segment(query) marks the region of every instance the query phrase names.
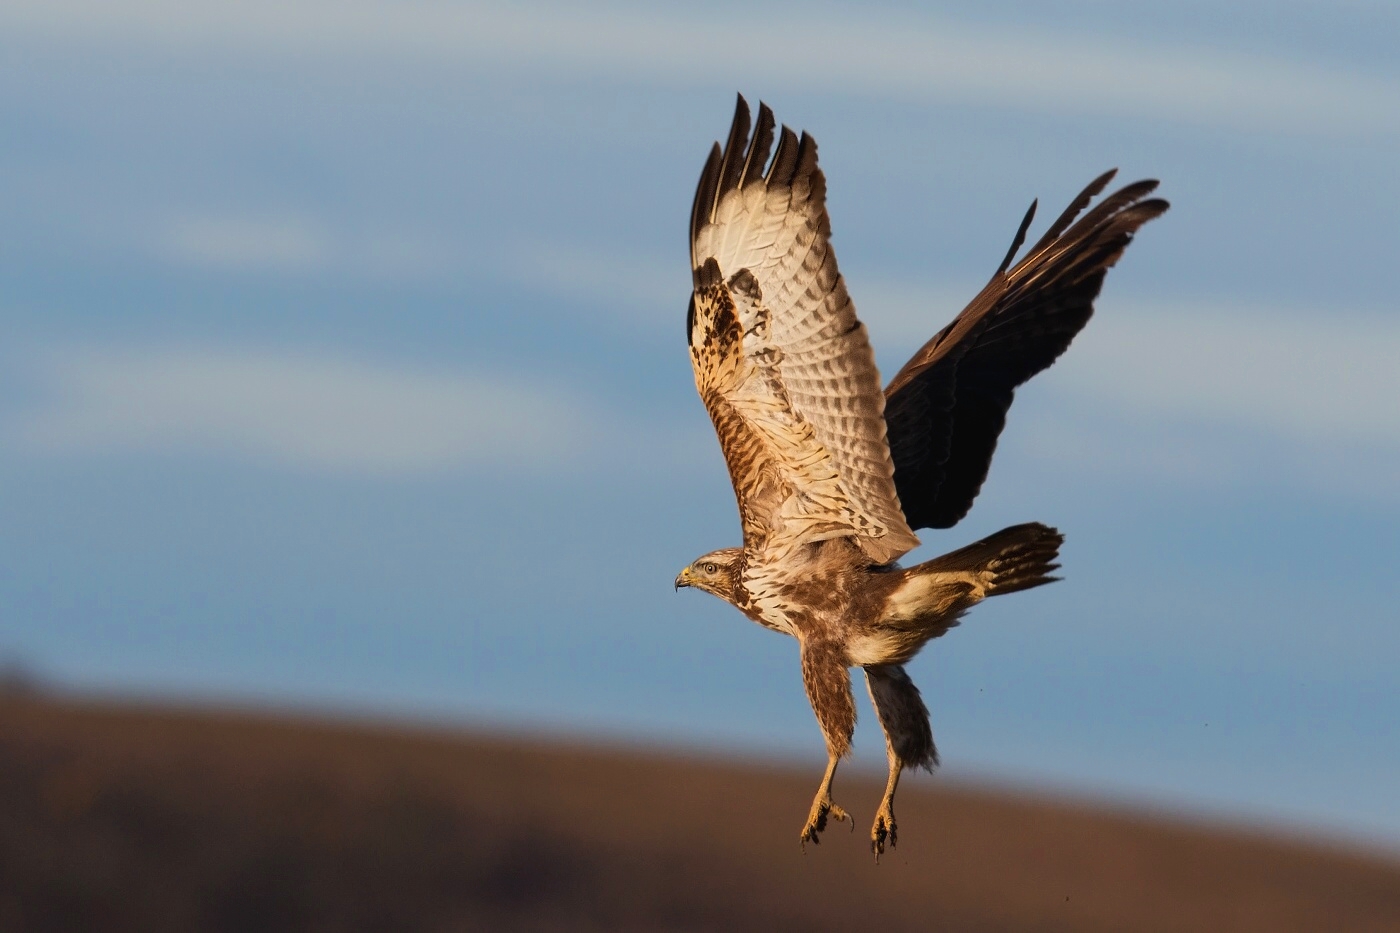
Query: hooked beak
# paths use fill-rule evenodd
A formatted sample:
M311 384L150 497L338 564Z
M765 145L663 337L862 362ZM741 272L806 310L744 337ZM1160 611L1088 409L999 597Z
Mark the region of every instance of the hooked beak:
M688 567L681 571L674 581L674 586L676 591L683 587L688 587L692 586L690 578L690 571Z

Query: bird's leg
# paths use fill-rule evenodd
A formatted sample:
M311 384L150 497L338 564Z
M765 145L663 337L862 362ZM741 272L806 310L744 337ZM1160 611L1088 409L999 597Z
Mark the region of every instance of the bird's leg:
M893 810L893 800L902 770L906 767L933 769L938 760L927 712L917 688L900 665L870 665L865 668L870 696L886 738L889 774L884 796L876 815L871 834L871 848L877 863L887 844L893 849L897 841L896 823Z
M826 742L828 754L828 764L800 838L804 848L808 840L817 843L819 833L824 830L828 815L840 821L848 820L847 812L831 802L830 791L837 764L849 751L856 720L856 716L845 652L840 646L829 641L810 639L802 642L802 669L804 685Z
M799 838L804 849L808 840L819 845L819 834L825 830L828 816L839 821L847 821L849 817L845 810L831 802L830 791L839 757L835 755L830 755L824 776L815 797L806 823Z
M893 801L899 778L903 768L903 762L892 749L888 751L889 771L886 788L872 828L871 848L877 862L885 849L886 841L892 849L897 843L897 835L896 822L893 810Z

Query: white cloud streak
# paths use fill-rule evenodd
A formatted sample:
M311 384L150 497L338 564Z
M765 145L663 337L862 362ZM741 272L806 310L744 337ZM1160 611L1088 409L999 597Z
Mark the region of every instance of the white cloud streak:
M1213 302L1141 300L1111 290L1098 301L1098 313L1064 358L1026 390L1052 399L1034 423L1015 417L1006 442L1032 457L1090 473L1135 473L1217 485L1268 479L1392 501L1400 494L1400 315L1349 311L1259 307ZM977 289L871 283L855 293L876 343L916 347L954 314ZM881 359L890 374L903 362L903 356Z
M1344 63L1308 62L1206 48L1159 45L1119 37L994 30L924 17L793 17L790 11L744 11L742 25L764 41L736 41L733 21L646 7L424 2L414 3L244 0L238 3L178 0L44 0L0 5L0 28L10 37L26 35L58 42L151 44L179 51L206 49L354 59L362 67L367 57L547 73L582 72L653 81L849 91L1071 114L1139 115L1209 126L1309 133L1400 133L1400 78L1349 72Z
M1229 302L1143 300L1110 288L1098 302L1099 311L1063 360L1036 379L1029 391L1054 394L1056 411L1043 411L1039 425L1020 421L1007 443L1061 466L1079 465L1097 472L1153 474L1190 482L1229 483L1254 480L1261 468L1277 479L1330 490L1346 484L1363 497L1378 495L1389 501L1400 495L1400 315L1350 310L1252 306ZM977 281L938 284L863 277L850 283L861 317L869 328L886 378L919 346L959 312L981 287ZM608 256L562 249L548 250L532 284L547 294L565 278L576 293L612 309L621 323L665 326L678 320L680 301L659 274L636 282L623 301L614 283L627 264ZM592 272L572 274L575 265Z
M1242 423L1276 434L1320 444L1339 443L1400 449L1400 314L1367 316L1322 310L1304 314L1294 310L1118 301L1119 311L1099 315L1074 348L1073 365L1054 370L1056 384L1085 398L1151 415L1201 420L1219 424Z
M1123 295L1110 287L1096 303L1098 312L1063 360L1036 380L1095 408L1221 426L1239 426L1312 443L1345 443L1400 448L1400 314L1253 306L1229 303L1149 300ZM956 314L977 291L976 286L946 287L874 282L851 288L875 341L916 347ZM891 373L903 360L883 359Z
M557 251L543 245L530 248L541 251L539 263L532 265L520 261L521 250L500 249L484 257L474 243L439 233L416 233L395 229L347 229L304 213L243 211L235 213L205 212L176 212L150 227L142 240L153 257L183 267L251 274L274 273L296 274L333 272L358 278L413 280L459 273L472 257L478 261L472 273L485 276L504 274L508 280L522 282L557 282L561 292L571 271L582 271L588 255Z
M229 455L268 465L314 472L392 476L474 467L547 468L568 465L597 440L598 428L589 410L575 397L489 373L435 372L327 356L273 351L175 347L171 348L54 350L31 355L23 367L33 375L36 391L33 402L0 418L0 441L16 452L39 456L196 451Z
M1144 472L1195 482L1228 483L1247 479L1264 465L1277 478L1333 488L1348 483L1363 495L1400 496L1400 315L1328 309L1250 306L1237 303L1143 300L1110 289L1098 302L1099 312L1062 361L1037 378L1031 391L1054 394L1059 412L1042 412L1042 424L1020 422L1008 443L1062 466L1080 464L1101 472ZM862 277L851 282L852 294L876 344L884 376L890 377L911 353L958 313L980 288L978 281L937 284ZM622 323L675 321L681 303L660 275L642 279L623 297L614 284L625 264L606 255L560 249L546 252L532 283L547 294L563 279L579 294L613 309Z
M608 308L622 321L634 325L675 329L682 321L691 286L688 259L679 248L674 256L662 260L651 254L623 256L610 252L539 241L504 251L490 266L481 269L482 274L495 276L537 292L569 300L585 295Z
M0 415L0 443L13 454L51 456L201 452L310 472L394 476L487 466L544 470L690 463L713 443L702 422L638 425L559 386L540 386L498 373L432 371L321 354L222 348L159 347L132 349L53 349L14 359L27 393ZM1021 420L1007 442L1035 458L1097 472L1157 474L1191 482L1232 483L1260 475L1392 500L1400 489L1400 320L1393 316L1140 301L1112 295L1063 361L1036 379L1032 392L1054 400L1032 424ZM867 282L861 291L875 297L861 311L877 342L917 346L954 313L963 290ZM903 359L886 358L887 376Z
M323 266L331 257L332 245L323 230L302 217L202 217L184 218L173 223L158 240L158 251L181 263L229 270L300 271Z
M1035 379L1037 387L1058 393L1080 410L1101 412L1138 423L1170 424L1175 445L1186 425L1242 430L1284 442L1332 449L1330 456L1395 457L1396 486L1400 488L1400 315L1329 309L1254 306L1214 301L1168 301L1127 297L1110 287L1097 303L1099 311L1062 362ZM673 326L684 298L660 261L621 260L604 253L541 247L533 276L521 265L518 278L549 294L566 283L574 292L613 309L621 322ZM861 317L870 329L885 377L892 376L908 355L957 314L982 286L976 279L954 284L862 278L849 283ZM1210 461L1182 449L1173 458L1193 469ZM656 268L621 289L628 267Z
M1176 446L1189 426L1239 431L1327 451L1329 457L1395 458L1395 485L1400 489L1400 315L1331 309L1253 306L1215 301L1167 301L1126 296L1110 287L1097 303L1099 311L1062 362L1036 378L1036 387L1066 397L1078 411L1096 411L1137 424L1156 423L1172 437L1162 442ZM665 327L677 322L684 298L660 261L622 260L602 252L544 247L530 251L541 263L512 270L520 281L550 295L563 286L613 310L620 322ZM957 314L981 287L981 282L931 283L862 277L849 286L876 345L885 377L891 376L911 353ZM1180 447L1172 458L1190 472L1212 461ZM632 266L659 270L618 286Z

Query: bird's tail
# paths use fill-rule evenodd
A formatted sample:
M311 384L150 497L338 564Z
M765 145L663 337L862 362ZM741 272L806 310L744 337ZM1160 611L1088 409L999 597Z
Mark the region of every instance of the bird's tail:
M1007 528L979 541L930 561L922 567L932 571L948 572L969 571L983 575L986 596L1015 592L1039 586L1061 578L1049 575L1060 566L1054 562L1064 538L1057 530L1039 523L1028 523Z

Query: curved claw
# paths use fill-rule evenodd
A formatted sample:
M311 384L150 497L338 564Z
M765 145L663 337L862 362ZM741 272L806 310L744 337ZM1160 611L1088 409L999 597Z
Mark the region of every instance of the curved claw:
M897 828L891 805L887 802L881 806L876 816L872 830L871 849L877 863L880 857L885 852L886 842L892 850L897 845Z
M800 843L804 851L808 840L815 845L820 845L819 834L825 830L828 817L840 821L850 821L853 831L853 822L846 811L839 806L834 804L828 798L815 801L806 823L800 835Z

